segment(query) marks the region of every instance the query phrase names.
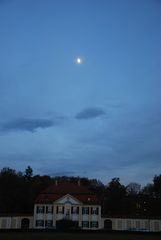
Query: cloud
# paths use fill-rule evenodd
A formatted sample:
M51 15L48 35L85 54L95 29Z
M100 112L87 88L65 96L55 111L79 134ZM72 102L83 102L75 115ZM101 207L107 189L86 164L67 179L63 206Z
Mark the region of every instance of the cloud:
M37 130L39 128L46 128L51 127L58 124L58 123L56 120L55 122L49 119L33 119L19 118L21 119L16 119L2 124L1 129L1 131L5 132L16 131L26 131L33 132Z
M92 108L87 108L83 110L76 115L76 118L81 120L82 119L90 119L98 117L105 114L104 110L103 110L100 108L94 107L90 107Z

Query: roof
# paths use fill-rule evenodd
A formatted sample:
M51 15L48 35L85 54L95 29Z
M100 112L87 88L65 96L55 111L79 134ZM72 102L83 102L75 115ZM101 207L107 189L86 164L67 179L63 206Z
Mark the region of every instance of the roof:
M96 195L90 191L89 192L88 188L74 183L66 182L67 183L62 183L54 184L50 186L39 194L36 199L35 202L36 203L52 203L62 197L68 194L69 194L80 201L85 204L100 204L100 203Z

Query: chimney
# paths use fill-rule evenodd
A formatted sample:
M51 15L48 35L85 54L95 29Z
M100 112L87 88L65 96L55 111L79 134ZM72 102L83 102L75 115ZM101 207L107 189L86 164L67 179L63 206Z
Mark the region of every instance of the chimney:
M55 184L57 187L58 183L58 180L55 180Z

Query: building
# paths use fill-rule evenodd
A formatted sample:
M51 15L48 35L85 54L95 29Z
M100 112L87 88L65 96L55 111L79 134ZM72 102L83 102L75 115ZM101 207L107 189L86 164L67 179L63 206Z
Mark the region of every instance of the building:
M63 183L55 184L51 186L41 193L38 196L35 202L34 211L34 228L39 228L54 227L56 228L58 221L63 219L70 220L77 222L79 227L85 229L101 229L101 206L99 201L96 195L91 192L85 187L79 184L69 183Z
M161 218L139 218L125 217L117 216L119 217L101 216L101 205L99 200L96 195L83 186L79 182L76 184L68 182L66 183L56 183L50 186L38 195L35 201L34 207L34 211L33 215L24 214L8 215L0 215L0 229L15 229L26 228L34 229L57 228L58 224L61 220L70 220L77 224L81 229L92 230L97 230L101 229L114 230L142 231L159 232L161 231Z
M13 215L7 214L0 214L0 229L32 229L33 227L33 215L25 214L11 214Z

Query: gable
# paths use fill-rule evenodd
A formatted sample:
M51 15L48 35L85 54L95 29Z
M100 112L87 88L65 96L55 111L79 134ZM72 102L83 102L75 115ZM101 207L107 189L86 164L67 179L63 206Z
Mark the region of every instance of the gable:
M79 200L72 196L68 194L64 196L54 202L54 203L61 204L69 204L76 205L81 204L83 203L79 201Z

